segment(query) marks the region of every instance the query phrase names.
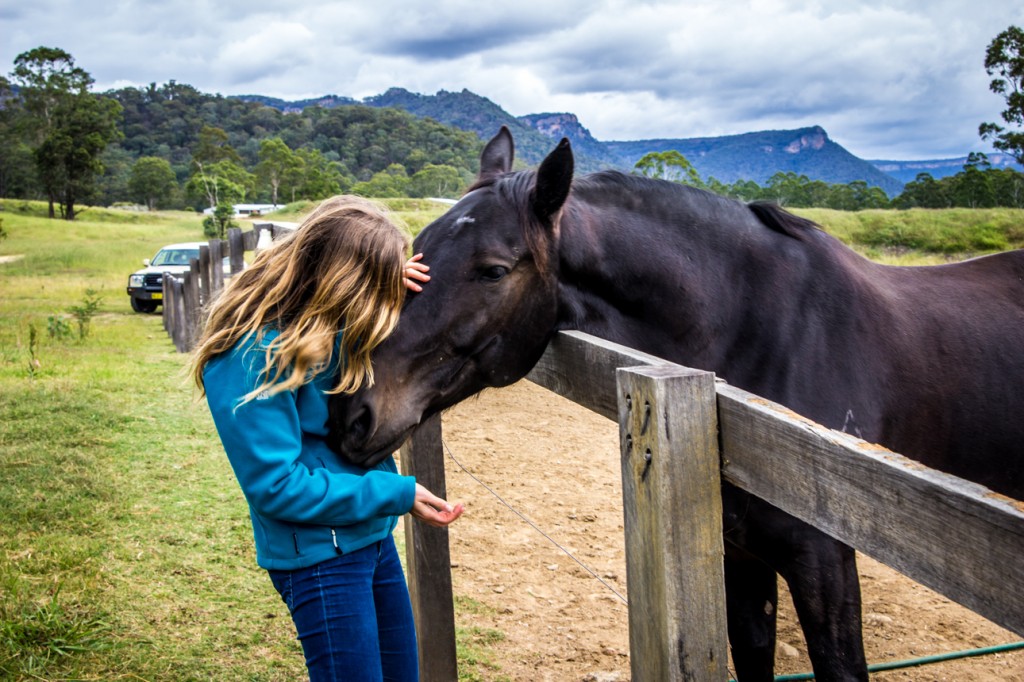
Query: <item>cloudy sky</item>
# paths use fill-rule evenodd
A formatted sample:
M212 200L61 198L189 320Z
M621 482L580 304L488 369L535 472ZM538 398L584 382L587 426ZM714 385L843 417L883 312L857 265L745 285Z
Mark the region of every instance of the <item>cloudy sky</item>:
M177 81L214 94L259 94L294 99L334 94L360 98L398 87L425 94L466 89L486 97L514 115L569 111L600 141L711 136L818 125L854 154L868 159L927 159L991 150L977 135L978 123L998 120L1004 100L989 92L983 61L988 42L1010 25L1024 26L1024 2L1017 0L507 0L499 3L474 0L47 0L0 0L0 72L10 73L17 54L42 45L66 49L96 80L95 90Z

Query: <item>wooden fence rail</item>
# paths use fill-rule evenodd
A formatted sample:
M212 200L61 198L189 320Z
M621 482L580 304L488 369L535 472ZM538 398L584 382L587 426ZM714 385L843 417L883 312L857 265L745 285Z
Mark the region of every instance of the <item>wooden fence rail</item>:
M718 461L723 479L783 509L1010 630L1024 636L1024 505L961 479L926 468L902 456L802 418L782 406L714 380L713 376L577 332L559 333L528 379L620 424L632 680L723 680L727 677ZM446 532L406 521L408 556L436 553L432 570L420 574L409 560L411 591L437 602L451 603L451 578L438 568L449 560ZM455 680L454 624L446 625L435 611L418 611L422 679L426 682ZM403 449L402 463L413 458L419 471L429 471L433 485L443 490L444 472L440 422L435 418L420 426Z

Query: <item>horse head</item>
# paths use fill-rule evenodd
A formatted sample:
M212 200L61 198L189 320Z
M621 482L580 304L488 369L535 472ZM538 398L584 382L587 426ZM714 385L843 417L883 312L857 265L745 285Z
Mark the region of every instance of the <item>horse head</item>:
M330 405L328 444L351 462L369 467L395 451L422 420L488 387L506 386L525 376L541 356L555 328L557 313L558 228L560 213L569 194L573 172L573 154L565 138L536 171L511 171L515 147L510 132L504 127L482 150L479 177L457 204L422 231L413 244L430 268L431 279L419 293L408 294L395 332L373 352L374 383L350 395L333 396Z

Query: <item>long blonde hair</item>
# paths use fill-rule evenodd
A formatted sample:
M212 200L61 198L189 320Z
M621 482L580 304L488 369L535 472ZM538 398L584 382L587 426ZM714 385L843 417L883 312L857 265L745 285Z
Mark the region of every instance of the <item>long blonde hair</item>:
M258 343L271 328L280 334L268 343L259 386L241 399L244 404L265 390L271 394L300 387L331 366L337 331L342 330L339 381L330 393L353 392L363 384L374 382L370 354L395 328L405 292L403 277L407 237L389 221L384 208L354 196L339 196L323 201L295 230L258 255L251 266L235 276L210 308L208 319L193 358L191 374L199 389L204 391L203 368L215 356L231 349L239 340L253 333Z

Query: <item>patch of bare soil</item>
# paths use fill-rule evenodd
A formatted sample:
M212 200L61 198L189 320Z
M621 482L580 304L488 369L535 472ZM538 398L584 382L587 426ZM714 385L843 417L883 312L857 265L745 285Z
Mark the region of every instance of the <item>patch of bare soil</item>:
M459 615L458 626L499 629L506 637L494 646L496 670L482 670L484 680L617 682L630 679L627 607L614 592L626 596L626 581L617 425L531 383L524 381L508 388L489 391L448 411L443 419L445 441L461 464L599 576L607 586L548 541L446 456L448 499L467 503L467 514L450 528L454 594L471 598L487 607ZM866 646L869 663L908 659L1018 641L1018 637L866 557L860 557ZM874 674L874 680L1024 682L1024 651L983 656ZM788 594L781 595L776 673L810 672L806 649Z

